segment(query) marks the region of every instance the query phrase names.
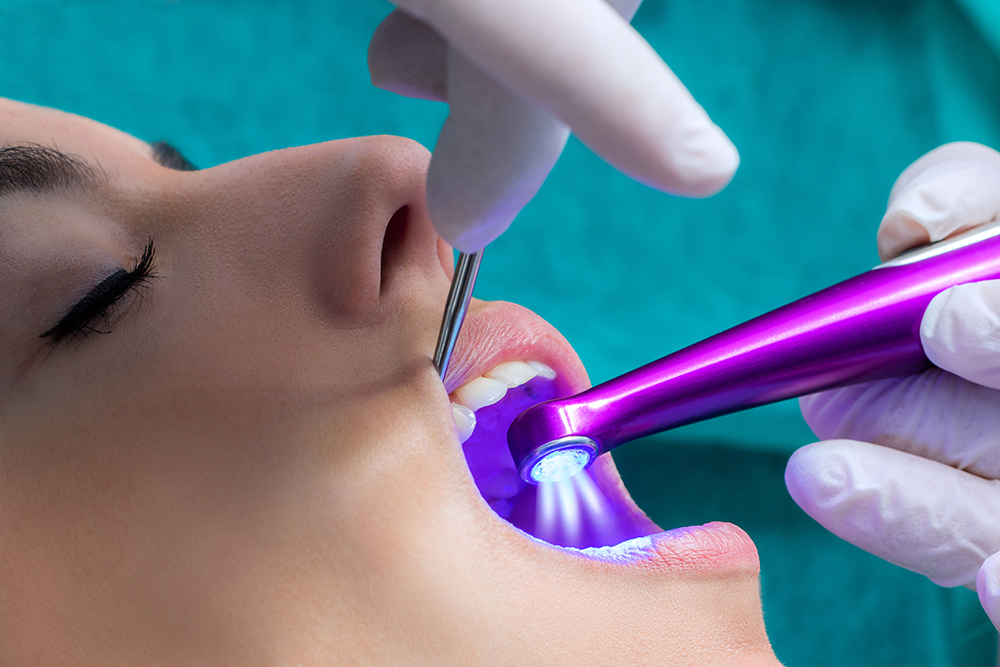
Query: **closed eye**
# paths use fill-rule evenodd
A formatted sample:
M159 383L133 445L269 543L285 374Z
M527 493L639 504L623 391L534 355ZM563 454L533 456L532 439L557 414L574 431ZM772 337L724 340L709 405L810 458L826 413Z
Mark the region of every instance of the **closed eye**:
M154 277L153 269L154 247L151 238L145 248L141 257L131 270L119 269L103 280L86 295L54 326L40 335L40 338L49 338L54 345L69 337L81 336L85 337L95 333L105 334L110 333L109 325L110 317L115 306L132 290L145 285Z

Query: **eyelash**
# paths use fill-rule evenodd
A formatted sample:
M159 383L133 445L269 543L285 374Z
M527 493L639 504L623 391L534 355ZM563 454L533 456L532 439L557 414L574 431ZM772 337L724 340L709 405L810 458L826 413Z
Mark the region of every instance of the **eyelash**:
M112 310L129 292L140 287L145 287L155 276L153 270L154 248L151 238L144 249L142 256L131 270L119 269L103 280L76 304L70 310L55 326L40 335L40 338L49 338L53 346L70 337L87 336L94 333L106 334L112 331L98 329L95 325L98 319L103 319L106 325Z

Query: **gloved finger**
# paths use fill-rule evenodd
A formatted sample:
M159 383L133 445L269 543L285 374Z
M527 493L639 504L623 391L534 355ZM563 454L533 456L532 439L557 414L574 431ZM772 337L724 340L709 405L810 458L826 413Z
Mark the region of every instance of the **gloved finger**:
M509 89L542 104L571 128L585 144L625 174L659 189L690 196L706 196L720 190L731 178L739 162L736 149L644 39L603 0L427 0L399 0L399 6L433 26L454 47Z
M393 10L377 27L369 44L368 57L368 67L373 85L404 96L435 101L447 101L447 78L446 69L447 45L443 38L427 24L400 10ZM606 0L620 14L630 21L642 0Z
M376 28L369 46L368 55L368 66L373 85L404 96L437 101L447 101L446 68L447 44L429 25L395 9Z
M923 458L876 445L846 440L838 440L813 444L796 451L788 462L785 475L786 485L792 497L806 513L839 537L887 561L927 576L942 586L972 586L983 563L988 556L1000 550L1000 533L996 517L1000 516L1000 480L988 480Z
M481 250L505 231L519 212L535 195L558 159L569 136L569 129L539 104L508 90L454 49L448 48L449 115L439 135L427 173L427 207L436 230L453 247L466 253Z
M924 352L935 365L977 384L1000 390L1000 280L990 280L956 286L942 292L934 297L925 312L921 323L920 334Z
M1000 551L987 559L979 570L976 581L976 586L980 601L984 609L996 628L1000 631Z
M519 212L536 194L560 155L568 138L569 128L538 103L509 90L455 49L449 47L447 68L448 88L452 91L449 115L439 135L427 176L427 198L430 215L439 234L461 252L477 252L505 232ZM631 17L640 2L636 0L617 0L613 4L619 13Z
M874 443L929 459L987 478L1000 479L1000 409L1000 393L939 369L931 369L920 374L840 388L800 398L800 407L804 418L816 436L822 440L845 439Z
M943 239L957 232L995 219L1000 209L1000 153L983 145L967 142L956 142L939 147L916 161L901 174L891 191L888 208L877 234L878 251L883 262L908 248Z

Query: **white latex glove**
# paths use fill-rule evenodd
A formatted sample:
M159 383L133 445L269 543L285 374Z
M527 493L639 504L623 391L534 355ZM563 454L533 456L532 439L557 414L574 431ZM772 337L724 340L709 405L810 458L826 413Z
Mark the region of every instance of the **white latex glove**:
M649 45L628 23L642 0L397 0L398 8L377 28L369 49L369 68L375 85L409 96L449 101L450 113L435 147L428 175L428 206L437 231L454 247L467 252L478 250L502 234L523 206L534 196L562 151L571 128L588 147L624 173L657 189L689 196L709 196L727 185L740 161L736 149Z
M920 332L925 352L937 367L917 375L839 389L802 398L800 404L805 420L822 441L796 451L788 463L785 478L789 493L807 513L838 536L886 560L925 575L940 585L977 588L983 607L1000 630L1000 388L1000 280L956 286L936 296L925 311ZM1000 154L979 144L955 143L934 150L909 167L896 182L878 234L879 253L884 260L914 246L997 219L1000 209Z

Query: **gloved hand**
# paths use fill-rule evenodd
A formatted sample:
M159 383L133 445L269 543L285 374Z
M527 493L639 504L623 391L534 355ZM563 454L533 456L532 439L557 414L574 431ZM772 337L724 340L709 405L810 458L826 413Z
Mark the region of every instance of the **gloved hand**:
M377 29L369 48L369 68L375 85L409 96L449 101L450 113L436 145L427 178L429 212L437 230L454 247L467 252L477 251L500 235L537 191L562 151L571 128L587 146L626 174L655 188L688 196L708 196L728 184L738 164L737 151L648 44L628 24L642 0L397 0L398 8Z
M813 432L823 441L795 451L784 474L788 491L803 510L838 536L888 561L922 574L941 585L975 587L990 619L1000 630L1000 390L1000 280L958 285L936 296L925 311L920 331L923 348L936 367L918 375L833 390L799 399L802 412ZM979 144L955 143L933 150L904 171L891 191L888 209L878 232L879 254L885 260L907 249L997 219L1000 212L1000 154Z

